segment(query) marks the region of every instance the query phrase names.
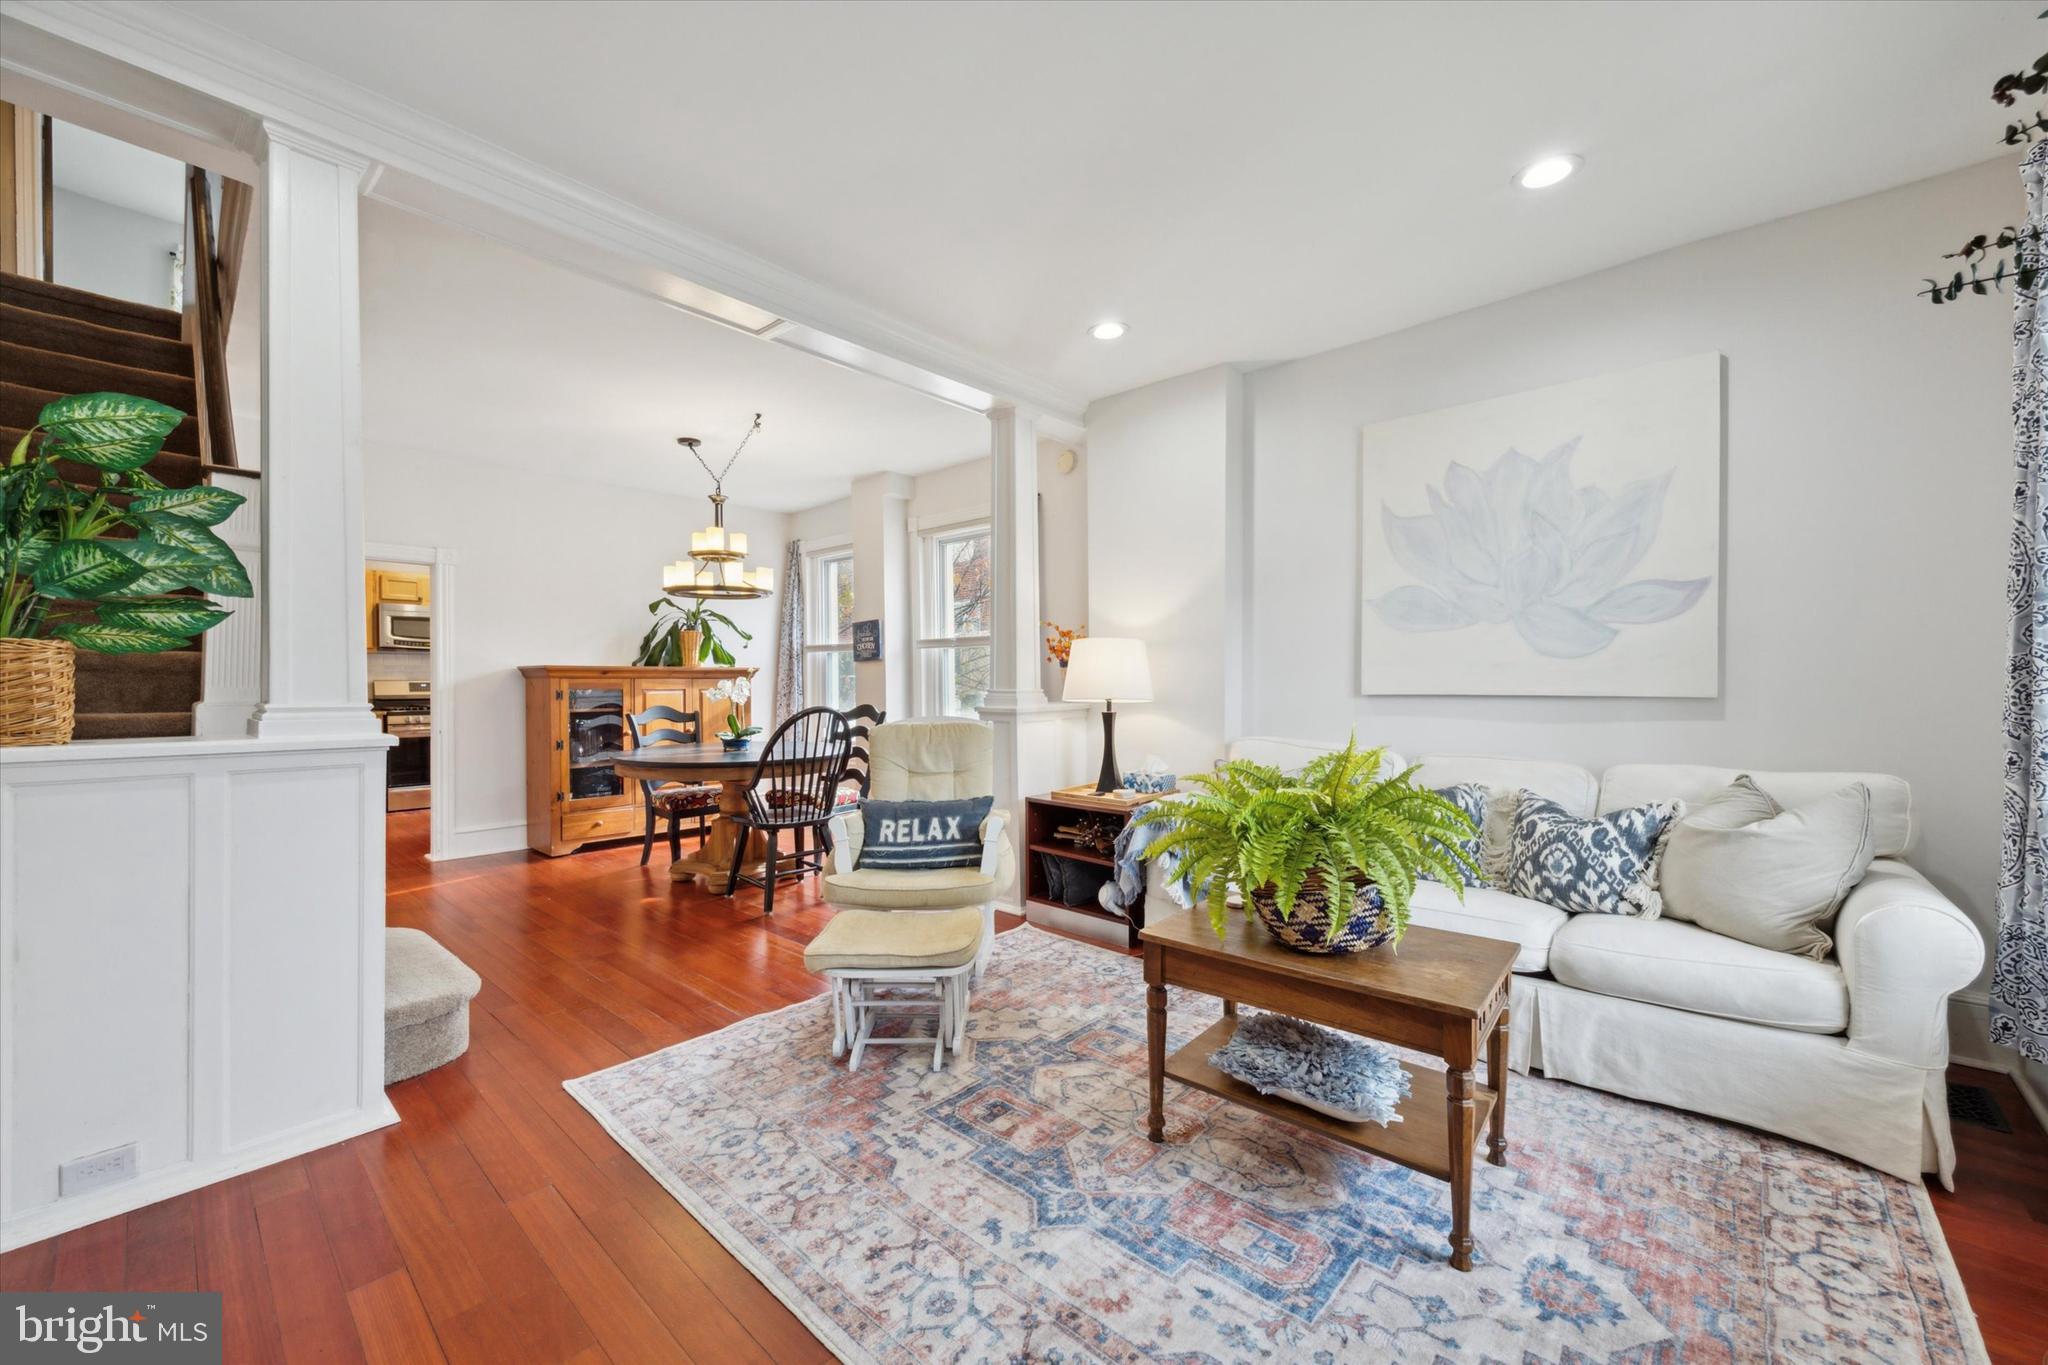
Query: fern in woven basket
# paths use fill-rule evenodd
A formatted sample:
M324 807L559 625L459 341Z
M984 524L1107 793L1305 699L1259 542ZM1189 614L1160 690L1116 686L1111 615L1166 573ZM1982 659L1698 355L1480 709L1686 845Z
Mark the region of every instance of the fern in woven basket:
M1226 760L1209 773L1188 776L1193 792L1160 804L1148 821L1166 830L1149 846L1147 857L1179 854L1181 873L1207 903L1212 926L1223 934L1231 890L1274 903L1283 918L1290 918L1303 891L1321 892L1310 899L1327 902L1333 937L1339 934L1370 886L1375 886L1396 940L1404 933L1418 876L1425 871L1463 896L1461 869L1480 872L1463 845L1478 834L1471 820L1450 801L1413 782L1416 767L1382 778L1383 748L1359 750L1354 737L1343 750L1320 756L1296 773L1246 759Z

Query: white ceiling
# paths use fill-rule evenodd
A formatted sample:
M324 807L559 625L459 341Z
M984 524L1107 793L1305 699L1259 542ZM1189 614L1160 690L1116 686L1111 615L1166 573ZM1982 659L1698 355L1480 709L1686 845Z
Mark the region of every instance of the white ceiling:
M1992 78L2040 51L2039 0L1886 3L1060 4L253 4L184 0L181 7L696 230L826 284L1073 392L1092 397L1218 362L1280 360L1390 331L1721 232L1919 179L1996 155L2002 113L1984 97ZM1559 149L1586 156L1580 176L1543 195L1509 187L1518 166ZM1089 342L1084 327L1112 315L1132 327L1122 343Z
M883 470L916 473L987 454L989 429L986 418L675 310L643 295L586 278L468 234L372 201L363 202L361 230L365 436L368 441L462 453L476 458L629 487L709 495L711 481L674 439L696 434L715 469L730 455L757 410L765 423L729 476L725 489L736 503L788 512L846 495L853 477Z
M114 138L59 120L52 120L51 179L55 187L151 217L182 224L184 216L184 166L176 160Z

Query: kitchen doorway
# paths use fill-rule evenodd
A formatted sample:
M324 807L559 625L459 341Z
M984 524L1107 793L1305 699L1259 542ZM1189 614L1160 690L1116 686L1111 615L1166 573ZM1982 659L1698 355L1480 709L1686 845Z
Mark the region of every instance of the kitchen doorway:
M452 664L455 553L447 548L370 542L365 547L365 639L369 699L387 733L398 739L387 760L387 812L427 808L429 815L429 860L448 857L455 804L455 695Z

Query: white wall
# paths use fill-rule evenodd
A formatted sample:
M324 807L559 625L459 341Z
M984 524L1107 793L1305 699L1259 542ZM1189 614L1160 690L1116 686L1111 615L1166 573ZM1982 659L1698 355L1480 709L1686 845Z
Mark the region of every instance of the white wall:
M2002 161L1703 242L1435 323L1251 375L1254 549L1251 731L1389 743L1406 752L1483 752L1565 758L1597 769L1624 760L1671 760L1776 768L1881 770L1912 781L1919 827L1915 862L1988 929L1998 857L2005 550L2010 521L2009 304L1994 298L1935 308L1912 292L1974 225L2014 222L2021 209L2017 172ZM1705 351L1727 355L1724 684L1713 700L1361 697L1358 674L1359 439L1363 424ZM1114 451L1090 422L1098 473ZM1154 512L1155 536L1172 534L1171 503Z
M1117 747L1121 766L1129 770L1155 754L1177 772L1205 766L1219 755L1222 740L1242 728L1244 516L1243 375L1229 367L1217 367L1097 401L1088 410L1088 632L1094 636L1139 638L1147 644L1155 700L1118 710Z
M646 605L658 596L661 567L685 553L690 529L708 523L711 506L704 497L671 496L592 483L573 475L543 476L466 457L365 441L365 525L367 542L453 549L457 587L452 603L435 602L436 652L447 649L454 680L453 764L434 775L435 801L450 803L452 850L464 854L525 846L523 664L628 664L651 619ZM740 663L756 668L761 715L773 708L775 597L718 606L755 637L749 645L734 641ZM728 504L726 525L750 536L750 564L772 564L780 577L789 518Z
M171 306L172 256L182 246L183 223L157 218L60 188L52 192L55 283L166 309Z

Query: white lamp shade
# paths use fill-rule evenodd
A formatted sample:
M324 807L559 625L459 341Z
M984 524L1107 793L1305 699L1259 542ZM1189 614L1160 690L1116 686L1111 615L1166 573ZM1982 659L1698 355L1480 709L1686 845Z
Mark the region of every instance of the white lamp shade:
M1065 701L1098 702L1145 702L1153 699L1148 659L1142 640L1110 637L1083 637L1073 641L1062 694Z

